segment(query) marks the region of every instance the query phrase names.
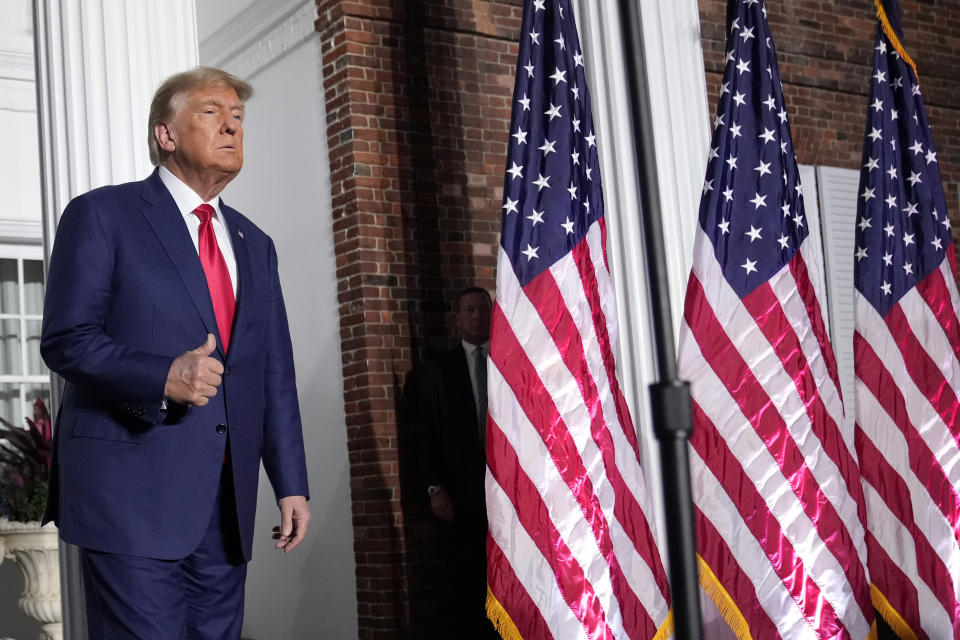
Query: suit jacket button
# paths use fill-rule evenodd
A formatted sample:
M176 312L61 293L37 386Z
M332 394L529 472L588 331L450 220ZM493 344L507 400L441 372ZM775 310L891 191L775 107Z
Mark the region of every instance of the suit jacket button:
M226 367L225 371L225 375L229 376L230 375L232 374L232 368L230 367Z
M226 432L227 428L226 425L221 423L216 426L216 431L218 434L222 434Z

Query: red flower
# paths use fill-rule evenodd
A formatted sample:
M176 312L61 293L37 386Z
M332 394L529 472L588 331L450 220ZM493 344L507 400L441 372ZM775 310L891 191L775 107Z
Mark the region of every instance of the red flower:
M52 426L49 412L41 398L37 398L33 406L33 419L26 418L30 434L37 452L43 456L45 465L49 469L51 454Z

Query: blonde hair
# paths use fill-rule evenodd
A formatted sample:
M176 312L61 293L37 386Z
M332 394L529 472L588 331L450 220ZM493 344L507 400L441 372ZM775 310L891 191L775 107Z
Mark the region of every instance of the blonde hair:
M195 89L220 86L228 87L234 90L242 103L253 95L253 89L247 82L225 71L216 68L200 66L174 75L166 79L159 87L155 93L151 103L148 121L148 143L150 159L155 166L161 163L161 150L155 135L155 128L158 123L171 119L173 113L173 100L178 95Z

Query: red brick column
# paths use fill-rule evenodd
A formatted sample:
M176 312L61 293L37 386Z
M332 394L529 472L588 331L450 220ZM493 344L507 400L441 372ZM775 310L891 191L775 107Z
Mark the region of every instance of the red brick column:
M317 30L321 35L337 272L343 371L356 555L359 634L361 639L408 637L430 617L429 601L442 587L443 567L432 566L438 539L409 451L409 437L398 425L397 414L404 376L427 351L448 345L448 301L459 289L475 283L493 290L505 159L521 8L519 0L318 0Z

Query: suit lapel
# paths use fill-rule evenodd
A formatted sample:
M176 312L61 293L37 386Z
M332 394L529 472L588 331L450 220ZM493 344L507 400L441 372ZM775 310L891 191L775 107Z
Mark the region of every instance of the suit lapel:
M255 305L253 301L253 270L246 240L239 223L239 213L224 204L221 199L220 208L224 218L224 223L229 233L237 267L238 284L234 324L231 336L232 353L235 349L235 345L239 344L241 338L250 325Z
M155 170L153 174L143 182L144 215L169 257L175 269L178 273L208 333L212 333L218 337L218 350L223 358L219 333L204 272L186 225L172 197L166 189Z

